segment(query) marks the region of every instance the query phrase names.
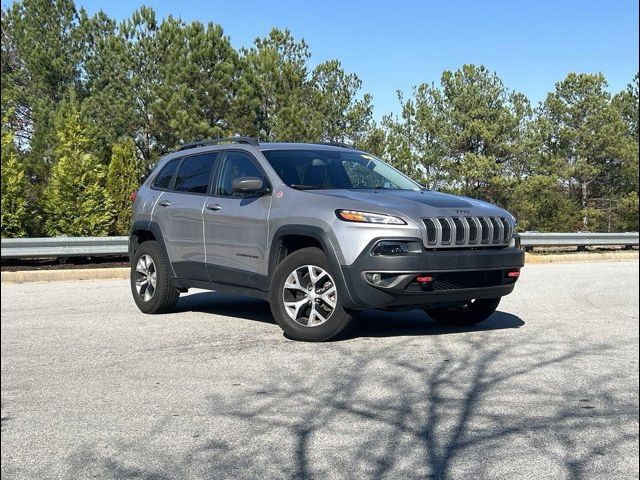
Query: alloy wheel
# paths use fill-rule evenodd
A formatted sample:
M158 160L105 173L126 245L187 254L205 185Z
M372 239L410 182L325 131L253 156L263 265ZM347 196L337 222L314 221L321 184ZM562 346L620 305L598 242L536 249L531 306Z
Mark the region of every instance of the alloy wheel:
M325 323L333 313L337 304L337 291L334 280L328 272L316 265L305 265L295 269L286 279L283 289L283 300L285 309L290 318L302 326L314 327Z
M136 277L135 284L138 295L145 301L151 300L156 290L157 275L155 263L151 257L146 254L140 257L136 265Z

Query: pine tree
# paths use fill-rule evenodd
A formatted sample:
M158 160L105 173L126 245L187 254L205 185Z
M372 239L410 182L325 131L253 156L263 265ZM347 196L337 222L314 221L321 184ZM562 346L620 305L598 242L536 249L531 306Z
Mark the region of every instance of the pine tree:
M313 70L310 82L311 95L313 108L318 111L321 124L321 139L326 141L349 142L363 141L366 133L371 126L373 110L372 99L371 95L365 93L362 98L358 98L362 82L356 74L349 74L344 71L341 64L338 60L330 60L319 65Z
M582 210L582 230L603 230L606 215L597 200L608 202L613 199L620 175L617 173L629 166L637 156L637 144L628 133L629 127L611 97L605 77L601 74L579 74L571 73L562 81L557 83L554 91L548 95L543 105L541 115L545 116L551 128L547 149L557 158L562 160L570 195L576 199Z
M123 235L128 233L131 219L131 194L139 187L142 174L141 163L136 155L136 147L131 139L127 139L114 145L110 163L109 163L106 186L113 209L114 215L113 233Z
M107 193L104 187L106 176L105 168L88 149L89 140L86 134L86 128L81 124L78 111L74 109L60 120L56 135L57 139L55 150L57 161L53 166L50 180L44 192L43 209L46 215L45 222L45 232L52 236L103 236L108 234L111 221L111 208Z
M2 6L2 101L4 114L7 103L6 96L10 98L10 104L14 111L11 121L12 130L22 143L28 141L29 147L22 152L21 159L29 176L38 188L44 183L48 175L51 162L51 145L55 139L54 130L54 115L56 107L70 87L78 84L80 72L79 63L81 45L77 42L78 22L78 13L73 0L58 0L54 1L16 1Z
M27 235L27 225L29 217L29 206L27 198L29 185L24 169L13 147L13 135L3 129L2 138L1 211L1 225L2 237L21 237Z
M235 125L243 131L264 141L282 141L307 140L318 135L317 112L310 108L310 91L308 87L308 69L307 62L310 56L307 44L302 40L297 42L289 30L273 29L266 37L256 39L253 48L242 50L242 72L239 82L239 91L235 107L236 115Z
M383 122L388 132L388 151L399 158L397 166L421 181L431 188L447 188L461 194L475 197L505 206L512 181L511 175L512 165L519 157L525 128L531 114L528 100L521 94L506 88L500 78L483 66L463 65L459 70L443 72L439 86L425 83L416 87L412 97L406 100L399 94L402 110L400 118L385 117Z
M639 220L638 201L639 179L639 76L637 73L627 88L615 96L613 101L623 120L627 126L629 146L629 151L625 161L621 165L616 177L611 183L615 185L617 196L616 220L611 230L620 231L638 231Z

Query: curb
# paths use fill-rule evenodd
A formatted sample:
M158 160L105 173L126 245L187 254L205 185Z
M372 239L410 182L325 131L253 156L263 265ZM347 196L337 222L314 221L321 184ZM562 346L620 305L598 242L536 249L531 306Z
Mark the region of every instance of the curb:
M636 260L640 259L638 251L624 251L620 252L586 253L552 254L546 255L525 253L525 264L531 264L567 263L594 262L610 262Z
M129 279L129 268L125 267L111 268L72 269L62 270L28 270L12 272L1 272L1 283L20 283L66 281L119 279ZM526 264L574 263L587 262L611 262L633 260L639 260L639 251L626 252L588 253L553 254L547 255L534 255L527 253L524 258Z
M29 270L10 272L1 272L1 283L22 283L41 282L64 281L94 280L111 279L125 279L129 278L129 268L123 267L115 267L111 268L72 269L58 270Z

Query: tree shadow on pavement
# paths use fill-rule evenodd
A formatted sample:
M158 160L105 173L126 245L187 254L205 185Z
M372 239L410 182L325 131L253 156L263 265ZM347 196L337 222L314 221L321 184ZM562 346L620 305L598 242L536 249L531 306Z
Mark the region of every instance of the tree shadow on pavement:
M422 479L535 477L540 478L612 478L637 471L637 382L619 381L623 368L602 368L622 345L599 343L591 339L538 338L473 332L451 341L452 336L434 336L417 345L415 339L374 339L370 342L340 342L327 345L300 345L295 363L274 364L269 378L237 378L247 385L242 392L216 389L202 405L211 420L207 434L185 453L153 447L156 437L171 438L172 431L161 417L152 431L140 433L139 439L113 447L110 455L88 445L71 460L70 476L91 472L107 478L325 478L395 478ZM518 323L504 313L492 320Z
M527 463L549 471L549 477L583 478L591 466L602 474L610 472L610 460L602 461L598 455L620 455L616 448L638 442L632 421L638 414L637 404L624 399L630 393L608 389L608 375L597 376L588 383L578 382L585 357L607 353L613 346L599 346L585 351L581 346L564 350L554 341L522 346L513 342L497 342L477 337L467 340L464 352L453 352L438 338L434 355L442 359L434 364L418 361L397 344L371 350L345 363L319 379L302 375L285 382L261 384L259 388L260 395L248 395L253 401L225 403L223 396L213 396L212 404L217 415L227 415L251 429L253 442L265 448L274 436L284 452L273 448L274 460L289 467L278 473L284 478L429 478L438 479L495 476L490 467L496 463L507 477L519 472L511 466L529 457ZM507 358L519 359L505 365Z

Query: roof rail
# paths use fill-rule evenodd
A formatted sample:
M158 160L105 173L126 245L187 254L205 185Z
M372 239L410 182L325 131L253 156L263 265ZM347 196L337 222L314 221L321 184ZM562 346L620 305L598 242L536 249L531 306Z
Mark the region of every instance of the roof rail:
M259 144L257 140L251 137L234 136L232 137L223 137L203 140L191 142L185 144L177 150L180 151L195 148L203 146L215 145L227 143L231 143L246 144L254 146L258 146Z
M355 146L340 142L318 142L315 144L322 145L333 146L342 148L351 149L356 149L356 147Z

